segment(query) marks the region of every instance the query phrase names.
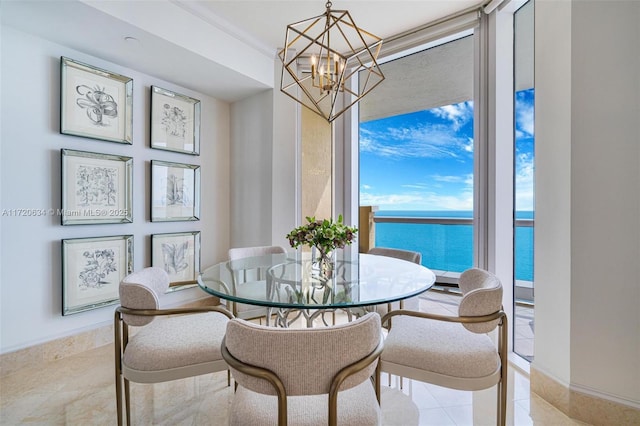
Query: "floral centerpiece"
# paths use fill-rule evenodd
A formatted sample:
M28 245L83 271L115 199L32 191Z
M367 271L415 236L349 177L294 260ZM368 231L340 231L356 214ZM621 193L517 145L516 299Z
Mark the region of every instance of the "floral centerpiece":
M320 262L320 270L325 277L330 277L333 268L330 266L332 253L338 248L343 248L347 245L352 244L358 231L356 227L351 227L344 224L342 215L339 215L338 220L334 222L332 219L317 219L314 217L306 217L308 223L293 229L286 237L289 241L291 247L296 248L302 245L313 247L318 251Z
M289 241L291 247L296 248L302 245L306 245L310 247L315 247L322 253L327 253L339 248L343 248L347 245L350 245L355 239L355 235L357 232L357 227L350 227L344 224L342 214L335 223L332 219L317 220L313 217L306 217L308 223L292 230L286 237Z

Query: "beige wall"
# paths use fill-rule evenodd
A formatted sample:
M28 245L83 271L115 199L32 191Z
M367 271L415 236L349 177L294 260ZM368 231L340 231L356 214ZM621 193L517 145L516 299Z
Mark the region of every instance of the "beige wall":
M535 246L536 305L535 316L535 360L532 367L570 390L640 407L640 311L637 304L640 299L640 191L640 131L637 124L640 113L640 1L576 1L570 2L538 1L535 6L536 152L536 209ZM532 386L537 385L532 374Z
M305 217L314 215L317 219L332 218L333 202L333 163L332 154L333 150L331 125L325 119L306 108L302 108L301 144L302 148L301 163L301 196L302 202L301 223L305 223Z
M133 157L133 223L91 225L61 226L59 217L55 213L38 216L3 216L0 221L1 246L0 267L0 297L1 353L6 353L113 324L114 305L65 316L61 316L62 292L62 239L119 235L134 235L133 269L138 270L151 264L150 236L154 234L195 231L201 231L201 265L208 266L224 259L229 246L230 230L229 201L230 197L229 136L230 109L228 104L206 95L141 72L3 25L1 57L1 141L0 166L2 183L0 203L3 209L60 209L60 148ZM123 144L59 134L59 75L61 55L133 78L133 145ZM201 151L198 157L149 148L149 89L153 84L201 100ZM201 220L190 222L149 222L150 164L151 160L158 160L201 165ZM199 299L205 295L199 288L191 288L169 294L162 300L165 305L175 305Z

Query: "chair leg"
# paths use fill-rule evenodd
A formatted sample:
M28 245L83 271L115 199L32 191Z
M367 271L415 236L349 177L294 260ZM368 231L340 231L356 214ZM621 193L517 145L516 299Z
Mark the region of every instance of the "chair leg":
M381 364L382 363L378 362L375 372L375 391L378 403L379 406L381 402Z
M227 386L230 386L231 382L231 373L229 369L227 369Z
M122 332L119 312L116 310L114 317L114 338L115 360L115 369L114 367L115 375L116 406L117 412L117 425L122 426L123 422L122 392L122 379L123 381L122 372Z
M499 332L499 352L501 363L501 377L498 386L498 426L506 426L507 397L508 371L508 361L507 344L508 340L507 331L508 330L507 323L508 321L506 315L502 319Z
M497 426L506 426L506 387L501 379L497 386Z
M122 409L122 379L116 370L116 378L115 383L116 395L117 417L117 425L122 426L123 422L122 415L123 414Z
M131 426L131 421L130 400L130 383L128 379L124 378L124 384L125 406L125 410L126 416L127 426Z
M506 426L507 396L507 372L505 371L503 376L498 384L498 419L498 426Z

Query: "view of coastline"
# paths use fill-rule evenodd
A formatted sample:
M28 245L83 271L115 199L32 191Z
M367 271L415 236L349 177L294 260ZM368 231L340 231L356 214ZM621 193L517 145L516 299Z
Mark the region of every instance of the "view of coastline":
M472 225L449 225L405 223L376 223L376 246L396 248L421 252L422 256L422 264L434 270L461 272L473 266L473 232ZM517 226L515 236L515 251L520 255L516 257L515 266L515 279L526 281L533 281L533 227ZM442 210L435 211L386 210L378 210L375 217L447 218L473 219L473 211ZM521 211L516 213L516 219L533 219L533 211Z
M473 101L459 103L360 123L360 206L377 206L376 216L447 218L473 218L474 144ZM473 226L469 224L397 223L376 223L376 245L422 252L422 264L434 270L461 272L473 266ZM514 203L517 219L534 219L534 145L533 122L534 89L515 92ZM515 230L514 255L514 274L516 280L533 281L534 226L517 226Z

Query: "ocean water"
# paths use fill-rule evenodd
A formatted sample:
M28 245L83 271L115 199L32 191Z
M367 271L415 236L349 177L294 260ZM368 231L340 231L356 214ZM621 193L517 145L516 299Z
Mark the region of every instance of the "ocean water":
M376 246L395 248L422 252L422 264L432 269L459 272L466 270L473 266L473 225L406 224L402 223L376 223ZM533 281L533 227L517 227L515 231L515 276L517 280ZM382 210L376 212L376 216L459 218L472 218L472 211L402 211ZM533 219L533 211L521 211L516 214L517 219Z

